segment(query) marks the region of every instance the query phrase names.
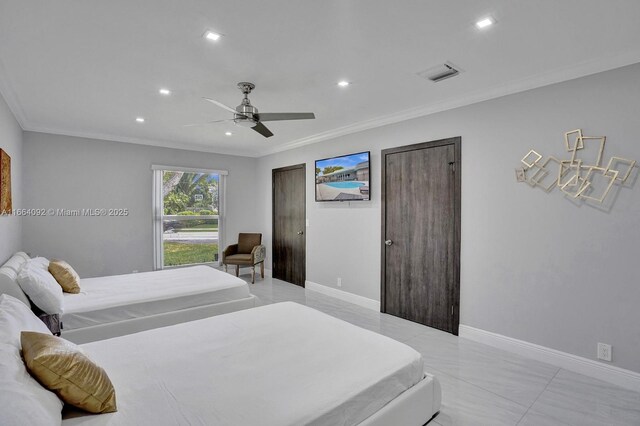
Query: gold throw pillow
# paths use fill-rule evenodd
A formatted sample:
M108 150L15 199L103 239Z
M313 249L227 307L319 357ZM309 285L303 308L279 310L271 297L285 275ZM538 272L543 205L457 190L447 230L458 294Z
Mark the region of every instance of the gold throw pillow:
M52 274L55 279L60 285L64 292L76 294L80 292L80 285L79 287L80 277L76 272L67 262L60 260L51 260L48 267L48 271Z
M66 403L85 410L91 413L105 413L117 411L115 390L105 371L94 363L74 344L61 338L36 332L22 331L21 335L22 353L28 371L46 388L54 392Z

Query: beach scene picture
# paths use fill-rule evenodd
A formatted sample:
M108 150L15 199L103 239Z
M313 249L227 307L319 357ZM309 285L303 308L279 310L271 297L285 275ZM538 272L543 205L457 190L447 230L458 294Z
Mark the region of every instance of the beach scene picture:
M370 199L369 188L369 172L370 152L362 152L343 156L315 161L316 190L316 201L367 201Z

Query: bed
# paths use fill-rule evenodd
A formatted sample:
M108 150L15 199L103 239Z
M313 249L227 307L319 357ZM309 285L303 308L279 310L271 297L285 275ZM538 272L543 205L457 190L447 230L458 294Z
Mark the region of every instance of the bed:
M166 424L294 426L305 425L417 426L427 423L440 409L440 387L436 377L426 373L419 353L404 344L293 302L285 302L81 345L82 350L107 372L116 390L118 409L115 413L90 415L70 410L65 410L63 425L101 425Z
M207 266L188 267L141 273L93 278L81 279L81 292L77 294L64 293L63 311L60 318L62 323L62 337L76 343L84 343L193 320L254 307L258 304L258 299L249 292L248 284L239 278ZM25 303L31 304L16 282L17 273L30 257L23 253L17 253L0 268L0 294L5 293L17 298Z

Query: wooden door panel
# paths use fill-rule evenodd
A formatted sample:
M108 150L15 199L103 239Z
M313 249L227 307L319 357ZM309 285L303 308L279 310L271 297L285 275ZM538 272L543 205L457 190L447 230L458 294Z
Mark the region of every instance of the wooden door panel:
M273 277L298 285L303 286L306 278L305 226L306 217L305 210L305 169L304 165L273 170L273 244L272 248L273 258Z
M382 304L384 312L440 329L457 333L457 317L451 309L457 306L458 264L456 251L459 247L456 243L457 236L456 221L457 196L455 172L456 146L452 144L420 144L421 148L400 150L396 152L383 152L383 206L383 239L392 241L392 245L383 245L383 290Z

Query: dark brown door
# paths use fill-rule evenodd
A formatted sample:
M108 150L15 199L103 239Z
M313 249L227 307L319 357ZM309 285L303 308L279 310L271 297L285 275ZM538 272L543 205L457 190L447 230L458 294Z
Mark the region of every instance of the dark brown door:
M383 312L453 333L458 335L459 311L460 200L460 137L391 149L382 151L382 272L381 307Z
M272 249L273 256L272 277L304 287L306 276L306 243L305 226L306 220L305 205L306 201L305 164L272 170L273 194L273 242Z

